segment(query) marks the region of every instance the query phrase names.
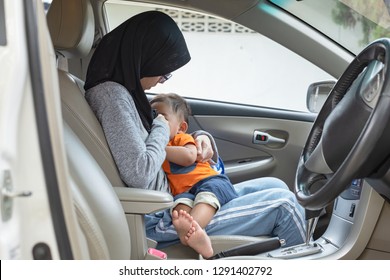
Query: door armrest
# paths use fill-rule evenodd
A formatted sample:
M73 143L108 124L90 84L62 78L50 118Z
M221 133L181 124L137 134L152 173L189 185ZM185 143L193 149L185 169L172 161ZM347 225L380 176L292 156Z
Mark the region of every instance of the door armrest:
M169 208L173 205L173 198L170 194L163 192L151 190L140 189L124 187L114 187L114 189L119 198L123 208L126 214L148 214Z

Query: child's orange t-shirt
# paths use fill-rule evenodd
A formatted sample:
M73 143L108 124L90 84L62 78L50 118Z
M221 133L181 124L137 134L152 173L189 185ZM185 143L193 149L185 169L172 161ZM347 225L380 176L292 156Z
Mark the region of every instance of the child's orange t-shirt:
M189 166L183 166L173 163L171 163L165 160L162 166L167 176L170 186L172 194L175 195L188 191L191 187L201 180L211 176L218 175L218 173L211 167L209 163L205 162L196 162ZM193 137L189 134L179 133L168 143L168 146L184 146L188 144L195 145L195 141Z

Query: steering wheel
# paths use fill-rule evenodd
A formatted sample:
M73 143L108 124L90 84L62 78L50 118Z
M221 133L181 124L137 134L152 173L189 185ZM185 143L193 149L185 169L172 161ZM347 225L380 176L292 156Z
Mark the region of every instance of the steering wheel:
M351 63L337 82L329 94L313 125L299 160L296 174L294 191L299 203L308 210L316 211L322 209L339 196L354 179L370 177L378 175L381 171L380 167L386 160L390 153L390 134L389 130L390 108L390 74L388 70L390 59L390 39L379 39L367 46Z

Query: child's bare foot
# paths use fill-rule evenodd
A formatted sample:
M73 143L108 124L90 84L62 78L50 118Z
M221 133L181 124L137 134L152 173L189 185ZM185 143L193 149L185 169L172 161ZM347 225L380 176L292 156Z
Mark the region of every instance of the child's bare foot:
M213 248L212 248L210 239L206 232L205 232L195 220L193 220L192 225L192 227L188 232L185 237L188 246L192 248L206 259L213 256Z
M180 240L182 244L187 245L187 241L189 236L189 232L191 231L193 226L192 227L193 220L192 216L185 211L183 210L179 210L179 213L177 210L173 210L172 215L172 222L178 234Z

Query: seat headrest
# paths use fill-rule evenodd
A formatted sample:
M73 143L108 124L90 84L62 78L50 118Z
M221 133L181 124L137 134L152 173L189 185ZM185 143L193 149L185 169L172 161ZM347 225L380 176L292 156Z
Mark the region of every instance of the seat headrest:
M47 14L47 20L50 33L55 50L67 58L74 58L86 56L89 54L93 44L95 30L93 9L89 0L53 0Z

